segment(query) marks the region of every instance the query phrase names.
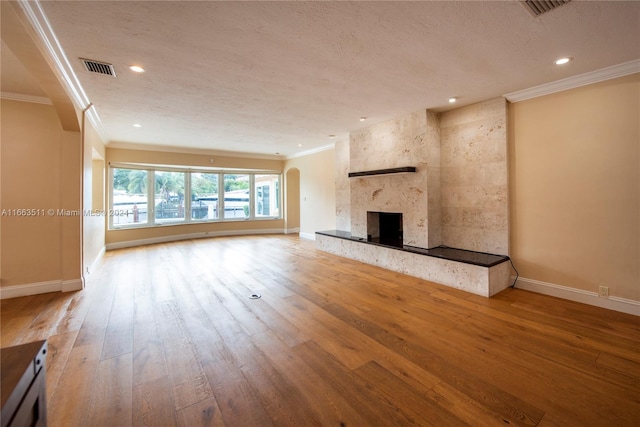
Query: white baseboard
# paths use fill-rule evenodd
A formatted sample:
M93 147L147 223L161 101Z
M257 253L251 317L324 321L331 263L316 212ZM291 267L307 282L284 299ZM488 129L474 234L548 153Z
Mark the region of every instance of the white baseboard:
M59 289L63 292L68 292L72 291L81 290L84 288L84 280L82 279L76 279L72 280L66 280L61 282L61 289Z
M519 277L515 285L515 288L526 290L582 303L629 314L640 316L640 301L611 296L607 298L599 297L598 293L568 287L541 281ZM516 277L512 277L512 280Z
M40 294L54 292L68 292L83 289L83 283L82 279L75 279L71 280L57 280L10 286L0 288L0 299L7 299Z
M300 238L302 238L315 241L316 239L315 233L312 233L300 232L299 235Z
M217 231L194 233L164 236L154 238L133 240L106 244L106 250L118 249L162 243L203 238L229 236L253 235L266 234L284 234L284 229L256 229L254 230L239 230Z
M96 257L90 265L87 272L88 274L92 274L98 266L104 255L106 250L106 246L103 246L100 251Z

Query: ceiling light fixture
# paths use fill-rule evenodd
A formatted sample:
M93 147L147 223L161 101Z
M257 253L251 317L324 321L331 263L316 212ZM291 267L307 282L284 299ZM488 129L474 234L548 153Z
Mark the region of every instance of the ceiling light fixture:
M362 122L366 120L368 118L366 117L360 117L359 121L360 120Z
M141 128L142 126L142 125L138 123L136 123L132 125L134 126L132 127Z
M329 138L334 139L336 135L332 134L331 135L330 133Z
M144 73L145 71L146 70L142 67L138 65L133 65L129 66L129 69L134 72L139 73Z
M450 103L455 103L457 100L457 98L455 97L450 97L448 101Z
M555 63L557 65L562 65L566 64L571 61L571 58L567 57L563 57L556 60Z
M304 145L302 144L298 144L298 147L302 147Z

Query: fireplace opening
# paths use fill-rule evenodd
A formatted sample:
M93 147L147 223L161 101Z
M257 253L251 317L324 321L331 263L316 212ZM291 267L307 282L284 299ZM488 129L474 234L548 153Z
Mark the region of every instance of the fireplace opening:
M367 240L371 242L403 248L403 228L402 213L382 212L375 212L367 211Z

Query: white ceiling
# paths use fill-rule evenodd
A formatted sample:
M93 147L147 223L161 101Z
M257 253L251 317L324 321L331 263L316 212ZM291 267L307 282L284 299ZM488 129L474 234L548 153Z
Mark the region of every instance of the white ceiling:
M516 0L497 1L383 2L244 2L48 1L40 3L87 95L96 108L110 143L127 143L290 156L331 144L330 133L346 139L351 130L422 109L449 110L448 97L455 96L464 105L640 58L640 1L573 1L539 17L534 17ZM113 63L117 78L86 72L79 57ZM143 74L134 74L126 67L138 63L148 70ZM574 60L561 68L552 62L563 55Z

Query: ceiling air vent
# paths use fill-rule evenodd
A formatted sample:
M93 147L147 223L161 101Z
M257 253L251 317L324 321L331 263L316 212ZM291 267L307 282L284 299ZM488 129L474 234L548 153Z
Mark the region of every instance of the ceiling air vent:
M107 63L98 61L80 58L84 65L87 71L94 73L102 74L111 76L116 77L116 74L112 64Z
M569 2L571 0L524 0L523 3L527 10L535 16L538 16L556 8L564 4Z

